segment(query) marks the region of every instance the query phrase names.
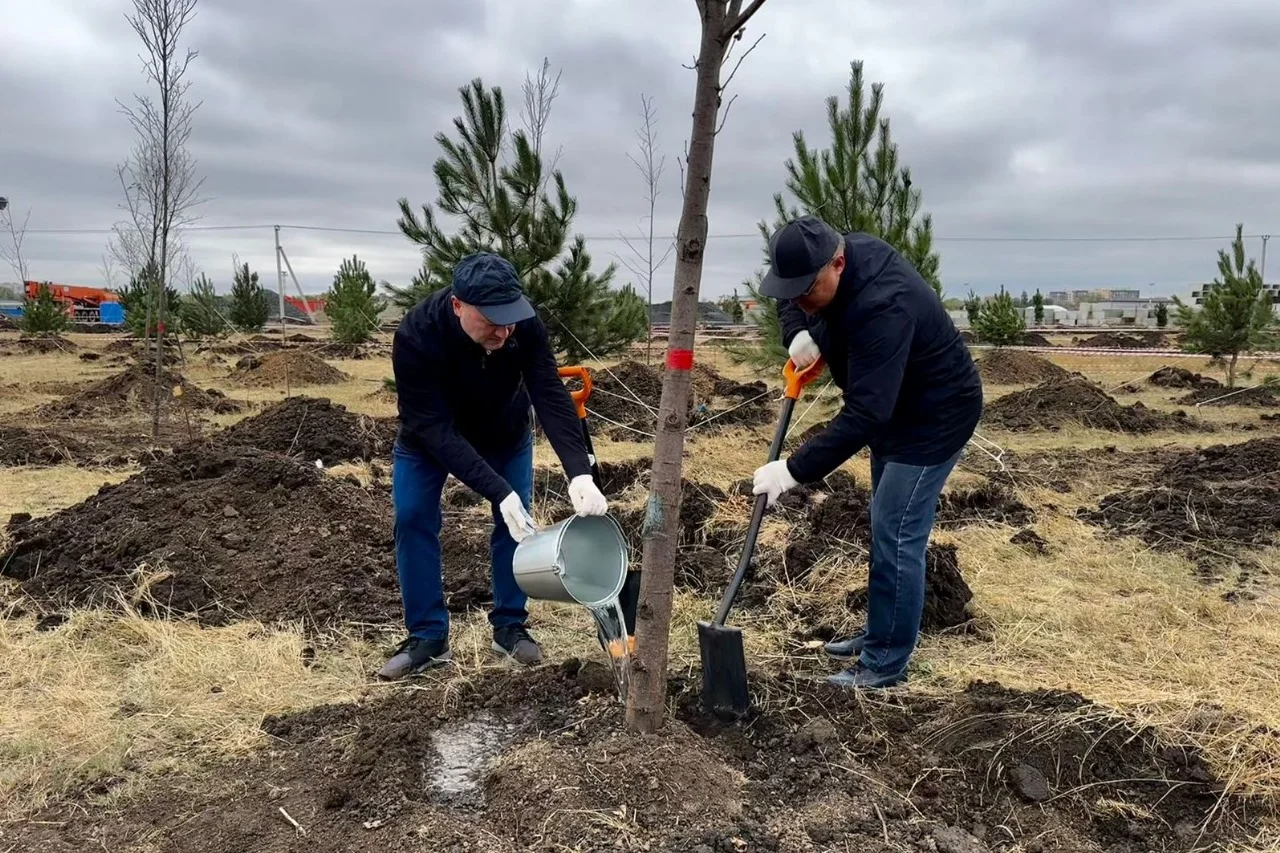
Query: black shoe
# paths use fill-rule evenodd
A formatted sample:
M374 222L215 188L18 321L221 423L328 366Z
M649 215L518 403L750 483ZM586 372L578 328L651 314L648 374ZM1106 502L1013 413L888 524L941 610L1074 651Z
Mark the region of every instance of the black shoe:
M847 660L859 657L865 644L865 629L860 629L847 639L833 641L825 644L824 650L829 657L840 660Z
M377 674L381 680L394 680L418 674L428 669L448 664L453 658L446 639L426 639L415 637L410 637L399 645L389 660Z
M494 629L492 647L495 652L505 655L518 662L525 665L534 665L541 662L542 656L540 647L523 624Z
M887 688L895 686L905 681L907 677L906 670L896 673L878 673L859 663L827 678L828 683L841 687L865 690L874 690Z

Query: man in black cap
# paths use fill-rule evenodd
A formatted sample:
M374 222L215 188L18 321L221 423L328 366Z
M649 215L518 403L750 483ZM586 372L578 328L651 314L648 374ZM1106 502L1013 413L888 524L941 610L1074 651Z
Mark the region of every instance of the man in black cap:
M924 597L926 548L939 495L982 413L982 388L978 372L964 342L933 289L907 260L885 242L864 232L841 235L817 217L804 216L779 228L769 240L770 271L761 285L761 294L777 299L784 343L797 367L807 366L821 354L843 396L843 408L824 430L804 443L790 458L769 463L755 471L754 494L768 494L770 505L787 489L823 479L865 446L872 460L871 549L868 610L865 628L850 638L827 644L826 651L834 658L858 662L829 680L840 685L862 688L888 687L905 679L908 662L917 642Z
M494 526L491 542L493 650L526 665L541 661L541 650L527 630L527 598L514 579L512 560L518 542L536 530L529 514L534 476L530 405L569 477L569 494L576 514L604 515L608 502L593 481L585 442L571 397L559 375L546 330L526 298L513 264L496 254L480 253L464 257L454 268L451 285L427 298L405 314L395 334L392 356L401 425L393 453L393 492L396 558L408 636L378 674L385 679L400 678L452 660L448 642L449 616L444 599L439 535L442 521L441 494L449 473L493 504Z

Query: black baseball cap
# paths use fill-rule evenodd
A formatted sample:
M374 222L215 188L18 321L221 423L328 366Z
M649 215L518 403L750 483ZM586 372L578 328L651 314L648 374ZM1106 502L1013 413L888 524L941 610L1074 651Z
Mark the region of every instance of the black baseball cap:
M476 307L494 325L511 325L534 317L536 312L525 296L516 269L508 260L494 253L483 252L466 256L455 265L452 277L452 293L462 302Z
M843 239L837 231L818 217L806 215L781 226L769 239L768 250L770 269L762 281L760 292L764 295L779 299L793 299L802 295L810 289L818 273L831 261Z

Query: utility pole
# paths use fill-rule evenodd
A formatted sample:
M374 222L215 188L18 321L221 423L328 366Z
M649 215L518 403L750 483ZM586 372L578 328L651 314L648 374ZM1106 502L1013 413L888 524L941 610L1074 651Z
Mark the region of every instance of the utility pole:
M282 339L283 342L286 338L285 311L284 278L281 260L280 225L274 225L278 293L279 297L279 316Z
M1268 242L1271 235L1265 233L1262 237L1262 249L1260 263L1260 275L1265 286L1265 277L1267 250Z

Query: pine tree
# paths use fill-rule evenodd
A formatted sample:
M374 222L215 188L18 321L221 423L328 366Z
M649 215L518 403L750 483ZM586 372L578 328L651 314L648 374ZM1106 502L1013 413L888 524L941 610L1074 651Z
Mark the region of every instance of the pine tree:
M360 344L371 340L378 328L378 318L387 304L376 295L378 287L363 261L354 255L349 259L344 259L325 298L325 311L332 325L332 336L335 341L346 344Z
M1024 290L1021 294L1017 304L1017 307L1023 308L1030 307L1032 303L1029 294Z
M158 274L156 265L148 264L137 274L132 276L126 288L120 292L120 302L125 314L124 325L131 335L138 338L154 337L156 331L155 318L159 316L158 299L160 292L155 283ZM177 290L171 285L164 287L164 302L165 310L164 335L169 338L178 334L182 325L183 302Z
M975 328L978 322L983 303L980 297L971 288L968 292L964 303L964 307L971 328Z
M735 324L741 324L744 319L744 312L741 300L738 295L738 291L735 288L731 295L723 298L719 300L717 307L730 317L731 321Z
M1156 323L1158 328L1163 328L1167 327L1169 315L1168 310L1168 306L1166 302L1161 302L1156 305L1155 314Z
M459 90L464 113L454 119L455 137L442 132L435 137L444 154L433 164L438 193L434 208L423 204L421 215L415 214L406 198L400 198L398 226L408 239L422 246L424 266L407 288L387 287L396 304L409 307L450 282L453 267L461 258L478 251L496 252L513 264L550 333L557 351L576 358L585 355L584 345L597 355L613 352L642 337L646 330L644 309L635 323L634 290L611 290L615 264L593 275L582 236L568 242L577 203L567 190L562 173L547 162L541 147L555 92L545 65L536 83L526 81L526 129L510 130L502 88L486 88L479 77ZM441 217L450 217L461 224L456 232L445 234Z
M1262 277L1253 260L1246 260L1242 232L1243 224L1238 224L1230 255L1225 249L1218 252L1219 277L1203 288L1200 311L1195 310L1174 297L1179 325L1183 327L1183 348L1191 352L1207 353L1217 358L1229 357L1225 370L1228 388L1234 387L1237 361L1240 353L1260 348L1274 341L1277 322L1270 295L1263 285Z
M39 283L36 298L29 297L24 300L21 318L18 323L19 329L27 335L45 336L55 334L66 330L71 323L66 306L58 303L48 283Z
M1045 312L1045 300L1038 288L1033 297L1032 303L1034 307L1034 320L1037 325L1043 324Z
M270 316L270 297L260 283L258 273L250 270L249 264L236 265L232 286L229 318L232 325L241 332L250 333L260 332L265 328Z
M1023 311L1016 306L1010 294L1003 290L993 299L986 301L980 309L974 329L980 341L997 347L1015 345L1020 341L1025 331L1025 322Z
M181 319L184 332L194 338L221 336L226 330L227 322L223 315L213 283L202 273L191 285L189 292L181 305Z

